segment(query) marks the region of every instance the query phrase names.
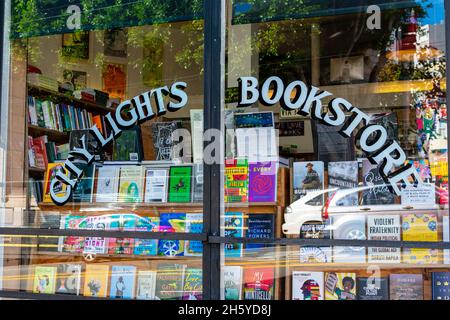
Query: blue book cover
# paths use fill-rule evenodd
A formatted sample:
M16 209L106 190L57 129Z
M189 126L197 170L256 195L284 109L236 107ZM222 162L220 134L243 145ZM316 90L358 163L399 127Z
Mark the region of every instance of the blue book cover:
M112 266L111 274L110 295L111 298L126 299L134 299L135 284L136 266Z
M250 214L248 220L246 238L259 239L269 239L274 237L274 215L270 214ZM250 243L245 246L247 251L255 250L268 246L263 244L250 244Z
M157 255L158 241L157 239L135 239L134 250L134 255ZM159 232L159 217L139 217L136 222L136 231L151 232Z
M225 215L225 237L236 238L243 237L244 233L244 225L243 220L244 218L243 213L231 212L227 212ZM242 257L243 245L238 243L225 243L224 245L225 257Z
M450 300L450 272L433 272L432 275L432 299L435 300Z
M186 214L186 233L202 233L203 229L203 214ZM201 256L203 251L202 241L190 240L185 240L185 256Z
M162 213L160 216L159 232L177 232L181 233L185 232L186 213ZM158 245L158 255L165 256L184 256L184 240L159 240Z

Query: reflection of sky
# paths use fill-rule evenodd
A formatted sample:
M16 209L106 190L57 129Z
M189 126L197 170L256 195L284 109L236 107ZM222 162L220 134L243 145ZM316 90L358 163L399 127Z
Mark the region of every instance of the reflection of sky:
M430 1L425 1L431 4L431 8L424 7L427 13L426 17L420 20L421 25L432 24L439 24L445 19L445 15L444 0L428 0ZM424 0L418 0L416 1L419 5L423 4Z

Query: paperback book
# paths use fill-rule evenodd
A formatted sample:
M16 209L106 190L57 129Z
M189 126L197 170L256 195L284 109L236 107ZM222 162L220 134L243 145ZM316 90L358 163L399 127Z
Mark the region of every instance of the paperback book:
M151 271L147 270L145 271L140 271L138 272L137 283L137 289L136 298L142 300L155 300L156 280L156 271Z
M401 232L400 215L369 215L367 218L367 224L368 240L389 241L401 241ZM368 247L368 263L401 263L401 248L379 247Z
M164 263L166 264L159 264L157 268L156 285L156 290L155 295L158 300L181 300L183 296L184 278L185 270L187 266L184 264Z
M134 248L134 238L108 238L108 254L113 255L129 255L133 254ZM135 231L136 221L135 216L131 214L121 214L119 215L112 215L109 227L109 230L116 231Z
M179 232L185 232L186 228L186 213L161 213L160 217L160 221L159 232L168 232L172 233ZM165 256L184 256L185 246L185 240L159 240L158 245L158 255Z
M299 254L300 263L304 264L311 263L332 263L332 247L324 246L319 247L307 246L301 246L300 249L300 256ZM302 225L300 232L300 239L331 239L330 227L329 223L306 223Z
M296 201L304 197L309 193L318 191L323 190L324 184L324 163L320 161L316 161L312 162L295 162L293 166L293 201ZM323 205L324 198L323 194L311 199L307 204L313 206L318 206Z
M106 297L108 292L109 269L109 265L93 264L87 264L86 267L84 285L84 296L99 297Z
M202 269L194 268L187 268L185 271L185 275L183 287L183 300L202 300L202 294L203 290L202 281Z
M242 283L243 271L241 266L222 266L222 274L224 293L223 291L224 300L242 300Z
M186 203L191 202L192 180L192 166L174 166L170 168L169 185L168 197L168 201L172 203Z
M235 212L226 212L225 216L224 227L225 228L224 233L225 237L235 238L239 238L244 236L244 217L243 213ZM239 243L225 243L224 246L225 257L242 257L243 248L243 244Z
M292 274L292 300L324 300L324 272L294 271Z
M84 238L76 236L65 236L67 237L60 238L59 251L71 253L82 253L84 249ZM77 216L67 215L61 219L61 229L68 229L72 230L81 229L80 225L84 222L85 218L84 216Z
M182 128L182 121L173 121L171 122L158 122L152 123L153 140L155 156L156 160L174 160L173 150L174 144L173 134L175 130Z
M134 255L144 255L146 256L157 255L158 241L157 239L135 239L134 248ZM135 230L145 232L159 232L159 217L139 217L136 222Z
M78 295L80 294L81 280L81 265L77 264L58 264L57 267L56 291L56 293L63 294L67 294Z
M274 268L244 268L244 300L272 300L274 296Z
M57 268L53 266L35 266L34 272L33 293L38 293L53 294L55 293L56 277Z
M358 161L345 161L341 162L328 162L328 189L337 189L341 190L346 189L356 189L358 185ZM358 192L354 192L336 201L337 206L358 206ZM332 195L330 192L330 198Z
M390 274L390 300L423 300L423 278L422 274Z
M111 271L110 297L118 299L130 299L134 298L135 287L136 267L134 266L129 266L115 265L117 266L112 266Z
M144 202L149 203L155 202L158 203L163 203L167 202L167 193L168 187L169 169L167 168L145 168L145 195Z
M44 191L43 202L49 203L53 201L52 200L50 194L50 186L53 179L56 179L56 175L59 171L67 175L68 173L64 166L64 163L60 162L54 163L48 163L44 186ZM66 192L67 185L63 183L58 180L53 187L54 194L58 197L63 197Z
M80 179L73 192L72 199L73 202L92 202L93 189L94 185L94 178L95 166L91 165L87 166L86 164L82 163L76 163L75 165L84 172L83 177Z
M248 168L248 163L247 159L225 159L225 188L224 192L225 202L231 203L232 202L248 202L248 181L249 177Z
M380 165L372 165L368 159L364 159L362 162L362 178L364 186L369 188L362 191L362 197L364 205L387 205L395 203L395 195L391 193L388 186L385 182L380 174L380 172L382 169Z
M126 130L122 130L121 135L114 140L113 148L112 161L141 161L143 158L143 152L141 142L141 132L139 126L136 126L131 129Z
M186 233L202 233L203 227L203 214L186 214ZM203 246L201 241L195 240L185 240L185 251L184 256L201 256L203 252Z
M120 176L119 191L118 198L119 202L136 203L142 202L142 192L143 184L142 173L143 171L141 166L131 166L122 166L120 170Z
M402 225L403 241L416 241L431 242L438 241L438 226L437 215L433 213L416 214L414 213L403 213L402 216Z
M373 277L375 278L361 277L357 277L357 284L358 300L389 300L389 287L388 278L381 278Z
M356 300L356 273L343 273L327 272L325 276L325 300Z
M199 163L201 164L194 164L193 169L193 202L200 203L203 201L203 185L204 181L203 168L203 163Z
M276 202L277 184L277 173L278 165L276 161L270 161L266 162L249 163L249 183L248 192L249 202Z
M119 182L119 177L120 167L111 165L103 165L105 166L98 167L97 174L96 200L96 202L107 203L113 203L117 201L118 190Z
M435 300L443 300L447 301L450 300L450 272L432 272L432 299Z
M257 239L274 239L274 220L275 216L271 214L250 214L247 220L246 238ZM250 244L246 244L246 253L258 251L262 248L267 247L267 245L261 244L252 244L248 243Z
M87 216L82 221L80 228L90 230L107 230L109 227L109 216ZM84 241L84 246L83 253L100 254L104 254L106 251L106 238L100 237L86 237Z

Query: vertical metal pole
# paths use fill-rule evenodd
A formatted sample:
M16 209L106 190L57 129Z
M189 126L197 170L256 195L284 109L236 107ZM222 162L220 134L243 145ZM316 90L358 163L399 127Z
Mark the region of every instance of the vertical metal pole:
M224 48L225 0L204 0L204 115L204 130L216 129L223 133L222 109L224 89ZM208 236L220 236L221 214L223 210L223 176L222 172L223 146L224 140L219 141L214 141L217 146L215 158L220 159L219 163L204 164L204 229ZM205 300L220 300L221 282L221 259L220 244L213 244L206 242L203 248L203 295ZM210 143L205 142L205 146Z

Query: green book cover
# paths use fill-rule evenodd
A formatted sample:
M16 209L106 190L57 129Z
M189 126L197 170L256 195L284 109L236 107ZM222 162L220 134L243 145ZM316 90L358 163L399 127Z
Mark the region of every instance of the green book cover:
M191 193L192 183L191 185L192 177L192 166L175 166L170 168L169 187L168 201L171 202L178 203L191 202Z

